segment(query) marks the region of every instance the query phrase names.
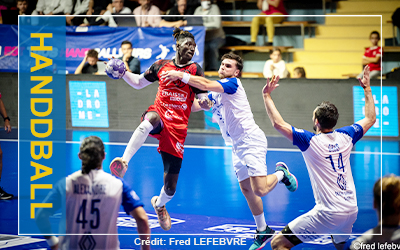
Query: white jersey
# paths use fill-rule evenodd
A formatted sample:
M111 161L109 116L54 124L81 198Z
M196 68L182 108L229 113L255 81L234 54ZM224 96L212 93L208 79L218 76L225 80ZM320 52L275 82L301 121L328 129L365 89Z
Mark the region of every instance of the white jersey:
M101 168L98 170L91 170L89 174L82 174L80 170L72 174L67 177L65 182L60 182L57 186L48 196L46 200L56 204L53 208L54 213L65 201L66 215L66 221L64 226L67 234L83 234L81 235L72 235L60 236L59 249L119 249L119 244L117 232L117 222L120 206L122 205L127 215L137 207L143 205L136 193L121 179L104 172ZM92 234L116 234L114 235L94 235Z
M308 131L292 127L293 135L293 145L297 145L302 152L309 174L316 204L316 209L324 211L343 212L354 212L358 210L357 205L356 192L350 164L350 153L354 144L363 136L363 128L358 124L352 124L354 125L341 128L329 133L321 133L317 135Z
M258 130L262 132L254 120L250 105L240 79L236 78L225 78L217 81L222 85L225 93L210 92L209 97L214 103L212 110L213 118L217 120L223 137L227 145L235 145L244 137Z

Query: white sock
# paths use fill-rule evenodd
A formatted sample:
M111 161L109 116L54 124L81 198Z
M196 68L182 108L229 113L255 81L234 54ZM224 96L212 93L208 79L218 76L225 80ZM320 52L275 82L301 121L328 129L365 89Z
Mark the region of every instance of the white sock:
M254 219L256 223L257 229L259 232L263 232L262 231L266 230L267 226L266 222L265 221L264 213L259 214L261 215L253 215Z
M157 207L161 207L163 206L173 198L173 194L172 196L170 196L165 193L164 186L163 186L160 193L159 197L157 198L156 205Z
M132 135L122 157L125 161L129 162L133 156L137 151L143 144L145 141L149 133L153 130L153 126L152 125L148 120L144 120L136 129Z
M273 174L278 178L278 182L279 182L283 179L284 175L284 172L281 170L277 171Z

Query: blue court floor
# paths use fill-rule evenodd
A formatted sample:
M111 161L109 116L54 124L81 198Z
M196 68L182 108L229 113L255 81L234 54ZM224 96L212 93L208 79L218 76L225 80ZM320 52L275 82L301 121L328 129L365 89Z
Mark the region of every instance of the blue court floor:
M157 141L149 137L145 144L131 160L125 178L145 204L145 210L149 216L153 242L152 249L247 249L252 243L252 235L255 231L255 225L246 201L241 192L232 167L231 149L225 146L220 134L189 134L185 144L185 154L175 197L166 205L173 222L171 230L166 232L160 228L150 201L154 195L158 195L163 184L163 168L161 157L157 151ZM268 137L269 149L267 156L268 172L273 172L277 161L284 161L299 181L299 189L291 194L281 183L263 199L265 216L268 224L276 230L281 230L287 223L311 209L315 204L308 173L301 153L284 138L278 137ZM380 141L363 139L357 143L351 156L351 165L356 187L359 210L358 217L353 229L354 234L360 234L377 225L377 216L373 208L372 186L381 175L392 173L399 175L400 158L398 141L383 141L382 155ZM103 165L105 171L110 172L108 165L114 157L121 156L132 132L67 131L67 167L71 173L80 169L80 161L77 156L81 139L90 135L100 136L106 144L106 158ZM40 237L11 237L18 234L18 198L7 201L0 201L0 248L15 249L46 249L47 245ZM4 137L2 132L0 143L3 153L3 174L1 184L7 192L18 195L18 144L15 137ZM121 212L118 221L119 236L121 249L141 249L137 244L138 235L123 235L127 234L137 234L135 221ZM293 249L334 249L329 236L323 236L314 242L297 246ZM264 249L271 249L269 243Z

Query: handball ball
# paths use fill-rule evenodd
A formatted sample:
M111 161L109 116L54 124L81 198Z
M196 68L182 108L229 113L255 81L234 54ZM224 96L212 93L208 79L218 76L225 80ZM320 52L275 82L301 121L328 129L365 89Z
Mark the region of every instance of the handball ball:
M126 71L126 69L125 65L123 61L119 59L112 59L110 60L109 60L106 66L105 71L108 76L113 79L119 79L123 77Z

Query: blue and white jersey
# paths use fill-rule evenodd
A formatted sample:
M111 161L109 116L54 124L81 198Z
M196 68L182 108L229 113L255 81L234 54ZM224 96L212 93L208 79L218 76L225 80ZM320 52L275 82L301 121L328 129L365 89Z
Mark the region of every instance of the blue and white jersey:
M333 131L329 133L321 133L317 135L308 131L292 127L293 135L293 145L297 145L302 152L309 174L317 209L325 211L342 212L354 212L358 210L357 205L356 192L350 164L350 154L354 144L363 136L363 128L358 124L354 124Z
M91 170L89 174L83 174L79 171L75 172L67 177L65 182L61 182L49 195L46 199L53 203L53 213L59 208L63 202L66 202L66 234L115 234L113 235L72 235L60 236L59 249L81 249L80 242L85 241L89 241L96 245L94 249L119 249L119 244L117 232L117 220L121 204L127 214L138 207L143 205L136 193L126 184L124 180L107 173L101 169L97 170ZM65 188L65 193L61 190Z
M243 137L257 130L261 130L255 122L253 116L250 105L240 79L236 78L225 78L217 81L222 85L225 93L209 92L209 99L213 101L214 105L212 110L213 114L213 118L217 120L223 137L227 145L236 144Z

